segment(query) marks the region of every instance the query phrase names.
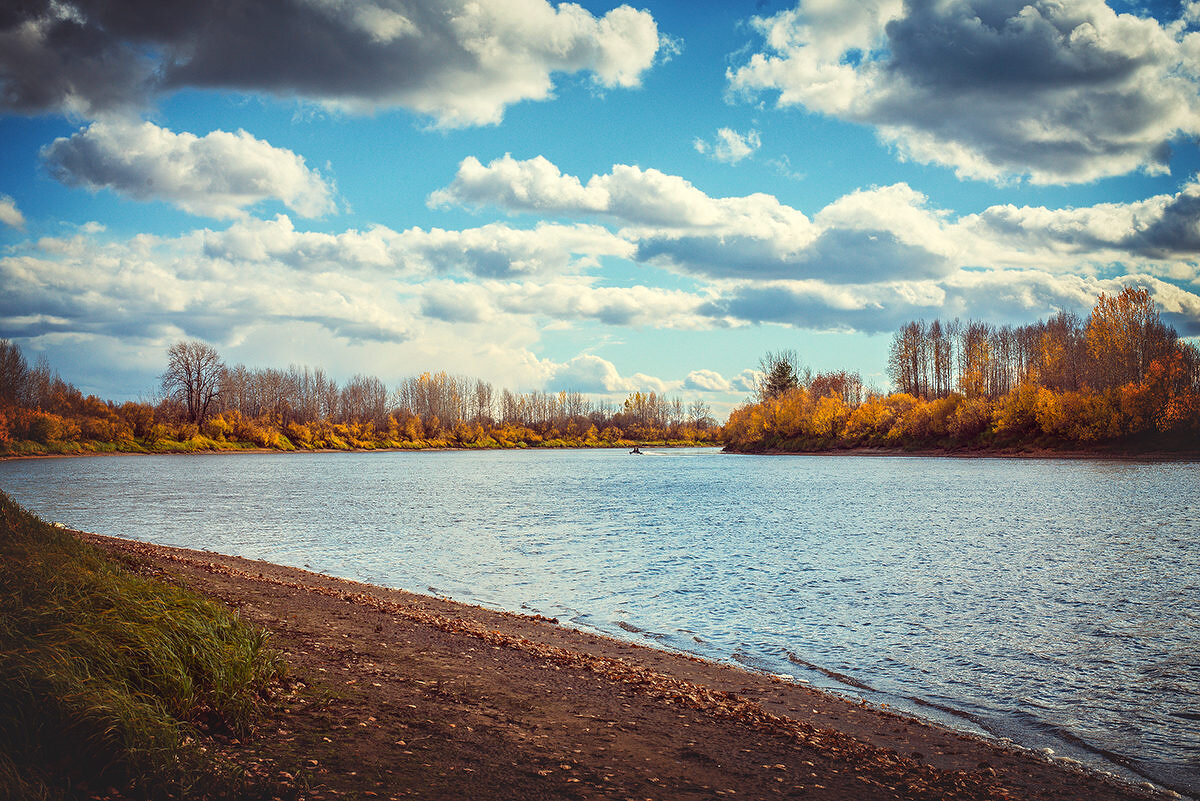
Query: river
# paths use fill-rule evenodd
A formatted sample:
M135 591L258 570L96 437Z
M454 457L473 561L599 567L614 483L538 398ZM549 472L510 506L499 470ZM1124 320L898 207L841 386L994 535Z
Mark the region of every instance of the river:
M651 451L641 457L614 450L119 456L0 461L0 488L44 518L93 532L250 557L494 607L558 617L565 624L767 671L1078 760L1099 768L1200 797L1200 462L844 456L735 456L702 449Z

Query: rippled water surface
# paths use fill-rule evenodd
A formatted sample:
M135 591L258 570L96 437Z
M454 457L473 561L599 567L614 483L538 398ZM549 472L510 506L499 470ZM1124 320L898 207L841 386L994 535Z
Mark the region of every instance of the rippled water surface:
M1200 792L1200 463L821 456L773 457L730 456L706 450L652 452L639 458L620 451L456 452L345 454L134 456L0 462L0 488L46 518L95 532L246 556L507 609L535 611L584 627L780 673L1084 760L1108 770L1129 770L1193 796Z

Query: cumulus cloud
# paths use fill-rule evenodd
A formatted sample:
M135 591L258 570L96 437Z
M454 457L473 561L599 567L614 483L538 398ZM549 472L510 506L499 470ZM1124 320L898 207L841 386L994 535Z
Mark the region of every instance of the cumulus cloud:
M25 220L24 216L17 206L15 200L11 197L7 195L0 195L0 222L16 229L23 230L25 225Z
M998 266L1041 266L1045 268L1074 271L1103 269L1118 263L1127 269L1194 281L1200 279L1200 181L1192 179L1176 194L1166 194L1128 203L1103 203L1088 207L1057 209L1000 205L963 218L957 225L974 262Z
M1122 282L1147 280L1164 311L1171 296L1196 296L1163 280L1200 282L1200 180L1187 183L1178 193L1130 203L1059 209L998 206L958 218L930 205L927 198L904 183L861 190L842 196L810 217L768 195L715 199L680 177L624 164L586 181L563 173L543 157L520 162L507 155L485 166L473 158L464 161L454 181L430 200L439 204L494 205L513 211L606 217L621 225L619 236L636 246L634 260L693 276L705 289L695 310L721 325L772 322L819 330L885 332L914 317L957 316L1028 322L1064 307L1086 312L1100 292L1118 291ZM1192 300L1176 303L1173 320L1184 330L1196 329Z
M698 138L694 140L693 145L696 151L702 154L710 155L715 160L731 164L735 164L750 156L760 148L761 142L759 131L753 129L743 134L729 128L719 128L715 138L711 142Z
M653 391L660 394L673 389L673 385L659 378L639 373L627 377L621 375L613 363L593 354L582 354L563 364L554 367L547 385L550 390L571 390L588 393L637 392Z
M59 138L41 150L42 161L52 176L67 186L81 186L93 191L105 189L139 200L163 200L193 214L221 218L244 216L247 207L268 199L277 199L302 216L314 217L335 211L333 187L317 171L307 168L304 158L286 149L276 148L242 130L232 133L218 130L201 137L188 133L176 133L147 122L137 123L114 121L97 121L68 138Z
M1163 311L1165 320L1186 335L1200 334L1200 296L1154 277L1134 274L1104 279L1088 276L1054 274L1036 270L995 270L991 271L962 271L942 281L836 287L816 282L745 283L730 289L707 310L724 318L753 323L775 323L819 331L886 333L913 319L979 318L998 323L1025 323L1048 317L1063 309L1086 315L1101 292L1114 295L1129 283L1146 288Z
M463 161L452 184L430 196L431 204L495 205L509 210L571 215L604 215L625 225L619 235L636 244L636 259L708 278L817 278L836 283L940 277L953 270L954 245L948 241L943 216L926 208L926 197L903 185L853 193L820 212L815 220L763 193L740 197L712 198L681 177L628 165L615 165L609 174L592 176L585 184L577 177L563 174L543 156L520 162L507 155L485 166L472 157Z
M541 225L528 231L500 225L457 231L411 229L400 233L381 226L332 234L299 230L283 214L270 221L238 221L224 231L198 230L174 237L141 235L125 241L110 241L101 230L81 230L74 235L30 241L10 247L0 259L0 336L38 336L61 333L152 339L171 329L220 342L249 327L301 322L318 326L343 339L401 343L427 323L493 323L502 328L520 322L593 320L612 325L651 325L682 328L710 324L698 310L705 299L685 292L647 287L603 287L582 273L604 255L632 253L628 243L597 227Z
M275 322L301 320L319 323L333 333L354 338L396 342L408 337L411 317L397 300L373 291L368 285L351 277L314 276L301 282L287 266L272 262L234 266L202 257L202 236L195 233L167 240L143 235L126 242L106 242L95 236L82 234L65 239L44 240L0 260L0 279L7 288L0 301L0 326L11 336L32 337L54 332L121 337L144 341L177 329L193 336L219 341L245 326Z
M643 170L635 165L614 165L611 174L591 177L585 186L578 177L563 174L556 165L541 156L526 160L517 160L508 154L484 166L475 156L464 159L450 185L431 194L428 203L434 207L456 204L470 206L494 205L513 211L584 215L601 214L621 220L651 225L680 226L714 224L726 213L720 202L709 197L685 179L653 169Z
M621 225L618 235L633 246L635 260L710 280L818 280L832 285L940 280L962 269L1008 268L1091 273L1120 269L1182 280L1200 280L1200 178L1186 183L1178 193L1127 203L1063 209L997 206L961 218L931 206L927 197L903 183L854 191L821 208L812 218L766 194L714 199L681 177L628 165L616 165L607 175L594 175L586 181L564 173L542 156L521 162L507 155L485 166L472 157L463 161L452 184L430 196L431 204L495 205L507 210L552 215L606 217Z
M720 392L728 392L733 391L733 384L716 371L705 369L689 372L684 382L684 389Z
M34 0L0 16L0 107L21 112L66 111L90 115L109 110L139 106L156 94L187 88L229 89L303 98L359 113L401 107L431 116L439 125L450 127L496 123L510 104L551 97L554 73L587 73L598 87L636 87L663 45L652 14L622 5L598 18L573 2L554 6L544 0L381 0L348 4L335 0L265 0L219 5L188 3L112 3L101 0Z
M594 286L590 279L568 277L549 282L498 285L488 285L488 290L499 306L508 312L543 316L562 321L593 320L607 325L683 329L706 328L721 324L700 311L707 301L705 294L643 286L622 287Z
M485 166L472 156L463 161L451 185L430 195L431 205L497 206L513 211L529 211L565 215L602 215L630 226L621 233L636 238L639 231L704 231L715 234L740 234L760 238L772 238L789 246L800 246L812 241L818 232L806 215L765 194L726 198L712 198L682 177L632 165L614 165L610 174L592 176L585 184L574 176L562 174L556 166L541 156L520 162L507 155Z
M447 322L485 323L515 317L547 320L553 325L593 321L606 325L688 329L712 327L716 323L699 311L706 299L688 293L642 286L624 287L598 287L588 278L580 276L559 276L535 281L491 281L473 282L440 280L424 283L414 291L420 297L422 315Z
M737 376L732 380L733 388L749 392L756 392L760 386L765 374L758 370L752 369L745 369Z
M906 158L953 167L961 177L995 180L1024 175L1037 184L1078 182L1140 170L1151 173L1166 172L1172 139L1200 134L1200 36L1181 22L1166 22L1116 13L1102 0L967 0L960 2L873 0L843 5L804 0L794 8L754 22L766 45L742 66L727 71L731 88L749 93L778 92L778 106L798 106L873 127Z
M424 316L449 323L481 323L494 319L496 315L487 292L478 286L464 283L438 281L425 285L421 291L421 311Z
M234 262L277 261L295 269L316 272L364 271L407 275L413 277L453 274L495 278L540 275L577 271L595 264L601 256L630 256L634 250L630 244L600 226L539 224L530 230L494 223L473 229L453 230L412 228L399 232L378 224L364 231L351 229L337 234L297 230L289 217L280 214L272 220L245 220L219 232L205 231L203 237L205 256Z

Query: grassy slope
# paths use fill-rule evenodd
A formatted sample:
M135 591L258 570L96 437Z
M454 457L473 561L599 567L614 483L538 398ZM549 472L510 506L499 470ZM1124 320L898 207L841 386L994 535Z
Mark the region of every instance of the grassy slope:
M157 798L221 795L227 786L218 767L194 739L197 727L242 730L250 723L263 692L283 674L283 661L266 646L266 633L244 623L228 609L175 586L134 575L68 533L42 521L0 493L0 798L72 798L87 790L116 786L133 795Z

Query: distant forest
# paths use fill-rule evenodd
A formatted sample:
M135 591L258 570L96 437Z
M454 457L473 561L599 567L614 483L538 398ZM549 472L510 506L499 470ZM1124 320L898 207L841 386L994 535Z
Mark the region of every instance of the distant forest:
M763 377L756 399L732 411L722 433L728 449L738 451L815 451L849 448L886 448L952 450L1019 450L1200 451L1200 351L1162 322L1147 290L1127 287L1114 297L1102 294L1086 320L1065 311L1035 325L996 327L979 321L911 321L895 334L890 349L889 374L896 391L889 395L865 390L859 375L841 372L812 375L800 365L796 353L769 354L762 362Z
M1101 295L1087 319L1065 312L1031 325L997 327L980 321L913 321L900 328L891 342L888 370L895 391L886 394L865 386L859 374L846 371L810 372L793 350L768 354L760 361L760 383L755 396L732 412L723 427L713 418L707 403L636 392L617 405L572 391L514 393L477 379L425 372L389 388L377 377L357 375L341 385L319 368L258 369L226 365L213 347L198 341L178 342L168 350L157 397L149 401L116 403L85 395L53 371L43 357L31 368L16 344L0 339L0 454L76 453L94 451L166 452L260 448L283 450L417 448L606 447L639 444L720 444L739 452L799 452L871 448L946 451L1200 452L1200 351L1162 322L1147 290L1128 287L1115 296Z
M21 454L100 452L177 452L263 448L280 450L414 448L602 447L638 444L718 444L720 429L707 404L648 393L632 393L620 404L594 400L578 392L514 393L477 379L428 372L402 381L391 390L377 377L358 375L341 385L319 368L258 369L226 365L212 346L195 341L175 343L168 351L158 397L149 401L116 403L83 393L60 377L43 358L31 369L16 343L0 339L0 453Z

